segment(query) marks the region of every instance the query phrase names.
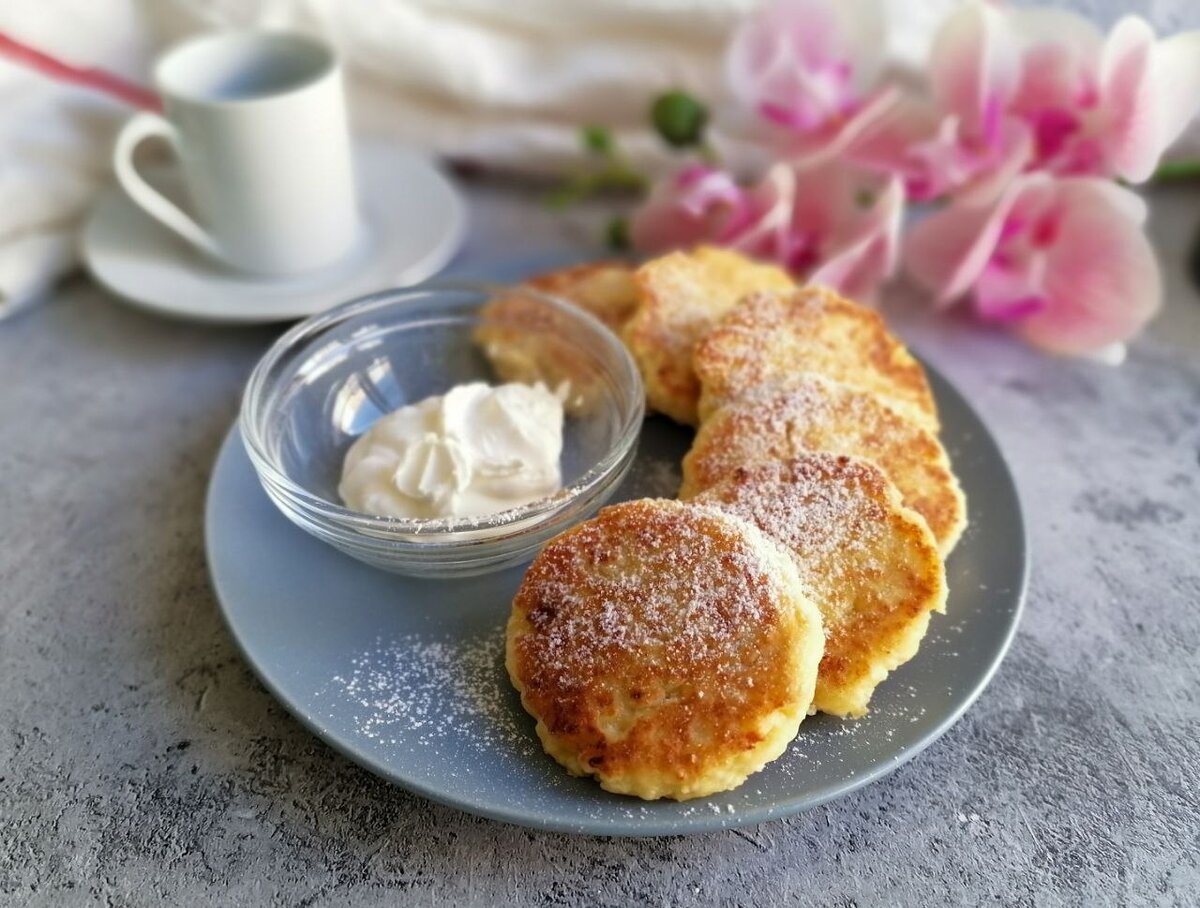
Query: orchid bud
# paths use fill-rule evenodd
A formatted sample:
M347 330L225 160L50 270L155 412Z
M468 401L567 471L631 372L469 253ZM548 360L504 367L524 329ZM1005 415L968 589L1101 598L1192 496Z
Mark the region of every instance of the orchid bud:
M703 141L704 132L709 116L708 108L701 102L686 92L675 90L660 96L654 103L651 110L651 118L655 129L665 142L673 147L682 148L700 145Z

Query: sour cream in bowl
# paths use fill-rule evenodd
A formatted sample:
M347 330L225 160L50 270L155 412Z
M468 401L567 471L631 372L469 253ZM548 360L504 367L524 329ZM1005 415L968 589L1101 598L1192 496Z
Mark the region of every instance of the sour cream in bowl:
M558 362L570 362L569 381L508 383L493 369L494 353L479 342L484 306L499 293L525 292L483 285L435 284L379 293L330 310L292 328L267 351L248 381L239 422L242 436L265 492L289 520L318 538L376 567L419 576L469 576L529 561L544 541L593 514L615 491L632 463L645 406L639 371L618 338L600 322L566 302L529 292L528 306L545 308L545 317L521 322L529 331L548 330L546 342ZM539 349L538 337L525 337L522 352ZM586 389L584 404L574 386Z
M346 455L338 491L346 506L360 512L406 518L480 517L523 506L555 494L562 488L560 460L563 444L563 398L540 384L507 383L496 387L473 381L384 415L353 443Z

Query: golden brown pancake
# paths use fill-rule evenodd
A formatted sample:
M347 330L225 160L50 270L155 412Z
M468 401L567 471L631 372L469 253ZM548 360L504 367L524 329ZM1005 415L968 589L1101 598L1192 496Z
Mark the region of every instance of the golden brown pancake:
M590 313L618 334L636 308L638 301L633 264L615 260L587 263L555 270L535 276L523 282L522 286L563 299Z
M702 420L723 403L736 398L761 385L786 378L800 371L814 373L884 397L892 406L934 431L939 429L936 407L922 367L887 327L878 313L822 287L805 287L786 294L757 293L742 300L695 347L693 365L702 389L698 410Z
M788 274L775 266L757 263L733 251L711 247L700 247L691 252L675 252L646 263L635 273L641 303L625 327L622 336L642 371L649 406L679 422L692 426L698 423L697 406L700 390L692 365L693 346L745 295L758 291L785 291L795 286Z
M579 331L569 318L546 304L538 294L551 295L587 311L617 333L637 304L632 267L620 262L601 262L576 266L539 275L497 296L480 310L481 321L474 333L474 341L482 348L502 382L544 383L553 390L568 382L567 411L574 416L589 413L603 397L604 378L594 366L579 357L579 341L570 340Z
M888 406L879 396L804 372L783 383L765 385L716 410L701 427L683 463L680 498L690 499L733 474L739 467L792 459L807 452L818 451L864 458L877 464L901 492L905 504L925 518L944 557L954 546L966 525L965 500L944 449L932 432Z
M944 611L946 584L937 545L923 517L903 505L900 493L876 465L861 459L823 453L807 453L789 461L737 468L729 477L691 501L714 506L754 524L791 551L802 578L822 615L826 638L813 704L816 709L836 716L864 716L873 691L888 673L914 656L928 626L930 611Z
M819 612L805 594L789 554L748 523L717 510L673 501L643 499L606 508L596 517L552 540L534 560L515 598L507 632L507 668L547 752L572 774L594 776L609 791L646 798L690 799L733 788L784 751L810 707L823 641Z

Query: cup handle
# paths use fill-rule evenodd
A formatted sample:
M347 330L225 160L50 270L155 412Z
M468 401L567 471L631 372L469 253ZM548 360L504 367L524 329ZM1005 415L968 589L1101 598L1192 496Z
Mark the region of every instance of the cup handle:
M155 219L198 248L213 255L217 255L216 243L210 235L177 206L148 184L137 171L133 163L133 154L139 144L147 138L158 137L165 139L178 156L180 149L179 136L174 126L162 116L148 112L140 112L126 123L117 137L113 154L113 165L119 183L132 200Z

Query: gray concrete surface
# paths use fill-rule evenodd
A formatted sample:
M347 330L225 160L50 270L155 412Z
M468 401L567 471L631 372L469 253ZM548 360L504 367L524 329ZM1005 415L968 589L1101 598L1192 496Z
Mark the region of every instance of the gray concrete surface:
M1154 198L1153 229L1170 282L1168 307L1121 369L1047 358L959 317L932 319L901 293L892 300L896 321L926 355L967 393L997 433L1019 480L1032 536L1034 574L1027 612L1012 652L981 700L942 741L880 783L805 815L743 831L663 840L603 840L534 833L441 808L376 780L306 733L257 683L234 650L208 586L202 540L202 502L212 459L235 413L241 383L275 330L213 328L161 320L120 304L81 278L48 305L0 328L0 903L18 905L278 904L282 905L491 904L1175 905L1200 903L1200 700L1200 296L1184 282L1179 259L1200 218L1200 194L1175 192ZM467 258L571 244L559 221L505 191L476 192L476 223Z

